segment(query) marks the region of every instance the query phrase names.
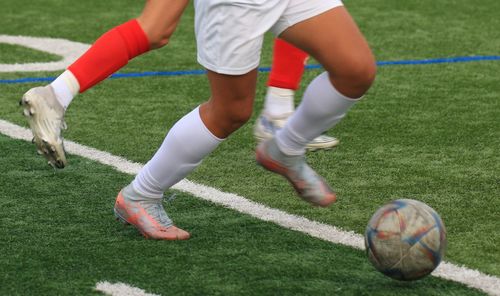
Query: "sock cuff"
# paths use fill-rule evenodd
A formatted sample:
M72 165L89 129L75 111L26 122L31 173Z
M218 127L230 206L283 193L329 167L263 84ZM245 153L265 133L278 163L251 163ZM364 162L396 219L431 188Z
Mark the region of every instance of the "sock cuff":
M270 94L274 96L274 97L281 98L283 97L287 99L291 97L293 98L295 93L295 92L293 89L283 88L273 86L269 86L268 89L268 94Z
M154 177L146 166L142 170L142 174L138 174L131 184L133 190L141 196L151 199L159 199L163 198L163 192L161 188L160 184Z
M195 112L195 117L199 122L200 126L206 131L206 133L216 141L220 143L221 142L225 140L224 138L220 138L216 136L210 131L201 118L200 111L200 105L196 107L192 112Z
M357 98L353 98L346 96L338 91L335 87L330 81L328 72L324 71L326 72L321 73L317 78L326 80L328 83L324 85L326 85L330 86L330 92L331 92L337 97L350 101L356 102L362 99L364 97L362 96Z

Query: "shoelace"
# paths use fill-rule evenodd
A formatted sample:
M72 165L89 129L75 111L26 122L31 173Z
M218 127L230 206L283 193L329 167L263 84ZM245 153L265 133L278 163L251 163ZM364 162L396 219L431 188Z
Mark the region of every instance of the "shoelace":
M171 221L166 212L164 208L163 203L160 203L159 206L159 219L160 223L164 224L171 223Z
M149 203L149 206L145 207L147 213L156 220L160 223L165 225L168 224L172 224L172 222L165 210L163 205L163 201L161 201L157 202Z

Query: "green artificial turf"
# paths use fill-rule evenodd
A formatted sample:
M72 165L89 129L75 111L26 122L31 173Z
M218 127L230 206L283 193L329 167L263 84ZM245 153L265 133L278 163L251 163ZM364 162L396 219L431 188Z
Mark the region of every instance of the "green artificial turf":
M164 295L170 288L178 294L270 294L278 290L286 294L399 294L430 295L475 293L436 279L405 285L388 280L372 271L361 252L319 241L183 195L172 204L174 217L181 226L187 225L195 234L193 242L170 245L142 240L133 229L120 229L110 215L115 192L132 178L72 155L67 169L55 172L27 144L0 137L1 208L4 214L0 225L2 253L13 255L0 259L10 273L0 271L0 294L26 294L37 287L47 294L69 294L72 289L86 295L99 280L121 281ZM254 113L251 121L225 141L188 179L231 192L287 212L362 233L370 216L384 203L397 198L414 198L428 203L441 214L448 231L448 248L445 260L500 277L500 238L498 215L500 204L500 126L500 85L498 81L500 60L467 63L379 67L376 83L341 123L327 134L340 138L341 144L335 151L308 153L308 160L338 191L339 201L329 209L312 208L300 200L285 181L255 165L254 154L253 124L262 106L267 73L260 73ZM66 113L69 130L64 134L68 139L143 163L152 156L173 123L209 97L208 82L202 75L107 80L76 98ZM344 1L364 33L379 61L419 59L497 54L500 47L500 18L496 17L500 1L484 0L481 5L465 0L438 2L428 0L416 1ZM136 1L68 1L55 0L40 2L21 0L3 6L0 12L0 34L64 38L90 44L106 30L137 15L143 4ZM190 6L169 46L132 60L121 72L165 71L198 69L193 32L193 12ZM26 90L42 83L0 84L0 119L27 126L17 102ZM52 57L28 49L0 44L0 63L49 61ZM59 72L39 73L0 73L0 79L56 76ZM269 66L271 62L271 36L266 36L261 66ZM307 269L294 277L294 262L277 264L289 256ZM301 85L306 85L321 71L307 70ZM43 214L57 212L58 207L65 207L59 217L52 221ZM129 265L120 261L138 254L138 259ZM150 243L161 249L144 251ZM182 263L192 267L192 273L181 268ZM76 222L62 218L80 215ZM258 266L267 265L264 272L258 273ZM115 257L116 249L127 255ZM42 218L43 225L30 223ZM209 261L212 251L220 253ZM310 252L300 251L304 243ZM178 266L171 272L165 266ZM95 248L84 241L96 242ZM34 260L17 260L26 256ZM290 278L281 283L279 277Z
M412 283L401 283L382 276L369 264L363 252L319 240L182 194L165 206L178 225L187 229L193 234L191 240L174 242L146 240L132 227L125 227L113 219L112 208L116 193L131 180L131 176L118 173L109 167L78 157L72 157L72 164L65 170L47 170L43 160L34 153L32 144L0 136L0 148L8 157L0 157L0 185L3 189L0 194L0 204L4 215L0 218L1 254L0 295L89 295L98 281L121 282L164 295L273 295L277 294L296 295L328 295L335 294L382 295L481 295L458 284L431 277Z

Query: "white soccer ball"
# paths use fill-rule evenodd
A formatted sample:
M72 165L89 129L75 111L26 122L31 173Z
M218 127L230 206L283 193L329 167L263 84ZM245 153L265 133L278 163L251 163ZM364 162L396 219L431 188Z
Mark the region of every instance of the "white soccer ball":
M367 225L365 236L365 245L369 260L380 272L394 279L407 281L420 279L431 273L441 262L446 246L446 232L444 224L437 212L423 202L410 199L399 199L385 205L376 211Z

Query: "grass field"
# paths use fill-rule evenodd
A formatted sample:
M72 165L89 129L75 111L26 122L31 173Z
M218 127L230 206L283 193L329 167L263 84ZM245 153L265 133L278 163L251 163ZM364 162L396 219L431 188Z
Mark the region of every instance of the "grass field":
M161 242L145 240L132 228L125 228L114 220L112 209L116 193L134 177L80 156L69 155L70 166L55 172L37 154L31 143L0 135L0 295L92 295L98 281L121 282L161 295L479 295L481 291L433 276L411 284L396 282L381 275L371 267L362 251L334 244L251 217L180 192L166 207L176 224L192 233L192 239L184 242ZM441 214L448 231L447 261L500 278L500 84L498 79L500 61L492 61L389 66L379 66L377 81L366 96L330 134L342 141L336 150L308 154L309 162L337 189L339 201L328 209L312 208L297 198L286 182L255 165L252 126L261 108L268 73L261 72L253 119L225 142L190 176L189 180L234 193L266 206L361 234L372 213L383 204L396 198L413 198L426 202ZM210 96L204 75L173 76L109 79L76 98L65 116L69 127L65 135L67 139L142 163L151 157L174 122ZM361 0L344 2L369 40L378 61L416 60L465 56L500 56L500 2L492 0L470 1L433 1ZM138 15L143 2L130 0L40 1L4 1L0 13L0 34L61 38L90 44L106 30ZM193 30L193 12L190 6L170 45L134 60L120 72L198 70ZM55 77L61 72L0 72L0 119L27 126L17 102L25 91L41 83L6 83L13 79L29 77ZM3 64L55 61L57 57L22 47L0 43L0 71ZM267 36L261 66L271 65L271 36ZM309 69L304 75L303 86L322 71Z

